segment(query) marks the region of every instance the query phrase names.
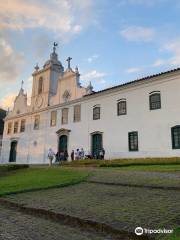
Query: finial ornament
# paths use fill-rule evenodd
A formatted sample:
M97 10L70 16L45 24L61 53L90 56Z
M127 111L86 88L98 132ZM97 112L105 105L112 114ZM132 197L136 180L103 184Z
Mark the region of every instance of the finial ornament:
M68 69L72 68L70 66L70 61L73 59L70 57L68 57L66 61L68 62Z
M91 94L93 91L93 87L91 83L91 82L90 80L88 87L87 85L87 89L86 90L88 94Z
M21 84L21 89L23 89L23 87L24 81L22 79Z
M78 67L77 65L75 68L75 72L78 73L79 72Z
M34 68L37 72L39 69L38 62Z
M58 45L58 43L54 42L53 45L53 51L55 54L56 48Z

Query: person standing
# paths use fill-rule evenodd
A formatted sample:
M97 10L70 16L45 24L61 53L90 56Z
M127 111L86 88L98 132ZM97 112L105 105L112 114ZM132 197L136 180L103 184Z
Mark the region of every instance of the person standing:
M59 152L58 150L55 156L56 156L56 162L59 162Z
M75 158L77 161L80 157L80 153L78 148L75 153Z
M104 159L105 154L105 150L106 149L102 148L103 156L102 154L102 159Z
M48 152L49 166L53 166L52 165L53 158L55 154L51 148L49 148Z
M85 153L84 154L84 150L85 149L81 148L80 155L80 159L82 159L83 161L84 157Z
M104 148L102 148L99 153L100 159L104 159L105 152Z
M64 160L67 161L69 156L67 150L65 150L64 153Z
M74 150L72 150L71 155L71 160L74 161Z
M60 151L59 158L60 162L59 162L61 165L62 161L64 161L64 152L62 151Z

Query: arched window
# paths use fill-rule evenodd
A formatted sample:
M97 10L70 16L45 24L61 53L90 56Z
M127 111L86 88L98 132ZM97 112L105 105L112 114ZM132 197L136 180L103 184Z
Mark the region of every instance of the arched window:
M93 108L93 120L97 120L100 119L100 105L95 105Z
M43 90L43 78L41 77L39 78L38 87L38 94L41 94Z
M175 149L180 149L180 125L178 125L171 128L172 143L172 148Z
M117 106L117 113L118 117L120 115L126 115L127 113L126 99L120 99L119 101L118 99Z
M149 102L150 110L162 109L161 108L161 95L159 91L155 92L153 92L149 94Z

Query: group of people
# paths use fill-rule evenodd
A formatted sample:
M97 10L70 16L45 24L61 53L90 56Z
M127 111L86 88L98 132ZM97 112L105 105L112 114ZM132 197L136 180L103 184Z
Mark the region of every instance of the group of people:
M52 165L52 162L55 157L55 162L65 161L68 160L69 155L68 154L67 150L63 151L59 151L55 154L53 150L50 148L48 151L49 166L50 165Z
M81 158L81 160L85 158L85 152L83 148L79 149L76 149L76 151L72 150L71 154L71 158L72 162L74 160L80 160Z
M71 153L71 161L77 160L90 159L94 159L92 158L99 159L104 159L105 153L105 152L104 148L100 149L97 154L92 155L89 151L86 155L83 148L79 149L79 148L75 150L77 151L72 150ZM55 162L59 162L68 160L69 155L67 150L63 151L59 151L55 154L53 150L50 148L48 151L49 166L50 165L52 165L52 162L55 156Z

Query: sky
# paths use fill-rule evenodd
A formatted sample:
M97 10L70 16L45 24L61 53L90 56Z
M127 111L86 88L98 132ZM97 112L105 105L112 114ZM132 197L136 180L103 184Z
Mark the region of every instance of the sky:
M95 91L154 74L176 68L180 66L180 0L5 0L0 0L0 107L6 108L12 108L15 97L18 93L21 86L21 81L24 81L24 89L28 96L28 102L30 102L32 83L32 73L37 62L41 68L49 56L52 51L54 41L58 43L57 52L60 60L65 68L67 68L67 57L72 57L71 65L73 69L78 66L81 76L81 84L86 87L91 80Z

